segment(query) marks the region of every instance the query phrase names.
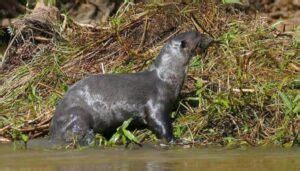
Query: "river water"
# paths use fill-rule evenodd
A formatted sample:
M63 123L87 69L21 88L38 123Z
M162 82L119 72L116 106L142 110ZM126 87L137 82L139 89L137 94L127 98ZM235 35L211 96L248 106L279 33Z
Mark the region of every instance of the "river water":
M172 170L179 171L186 170L190 171L209 170L247 170L256 171L267 170L272 171L281 170L285 171L296 170L300 171L300 148L283 149L281 148L260 148L238 149L210 148L177 148L165 149L154 147L144 147L136 149L125 149L124 147L100 148L89 148L77 150L55 150L30 148L25 150L14 150L10 143L5 145L0 145L0 170L7 171L19 171L17 170L34 171L38 170L47 171L59 171L63 170L80 171L102 170L105 171L116 170L127 171L131 170L136 171L163 171Z

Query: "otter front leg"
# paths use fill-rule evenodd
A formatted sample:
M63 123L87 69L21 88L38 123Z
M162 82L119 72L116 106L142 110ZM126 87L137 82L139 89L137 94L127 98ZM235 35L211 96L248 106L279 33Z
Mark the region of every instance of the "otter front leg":
M94 137L94 134L92 129L93 121L91 115L84 110L78 107L74 107L66 111L57 110L55 115L52 120L50 131L50 135L52 140L57 141L61 141L61 140L67 143L70 143L75 140L78 144L86 145L90 144Z
M159 139L164 139L168 142L170 142L174 141L172 126L172 124L167 110L165 110L163 106L159 105L154 105L156 106L150 105L149 109L146 115L147 116L146 119L148 127Z

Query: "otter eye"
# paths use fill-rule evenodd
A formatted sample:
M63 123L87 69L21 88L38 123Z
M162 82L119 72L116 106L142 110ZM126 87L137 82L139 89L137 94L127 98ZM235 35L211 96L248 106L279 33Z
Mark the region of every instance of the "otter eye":
M180 47L182 48L186 48L187 44L188 43L184 40L182 41L181 42Z

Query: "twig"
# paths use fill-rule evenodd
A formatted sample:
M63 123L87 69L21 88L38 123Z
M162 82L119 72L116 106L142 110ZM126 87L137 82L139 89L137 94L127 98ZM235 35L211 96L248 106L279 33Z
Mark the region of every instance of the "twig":
M7 138L3 137L0 137L0 142L3 143L7 143L11 142L11 140Z
M30 137L31 138L36 138L41 136L47 134L48 131L43 131L39 132Z
M45 124L50 122L52 118L52 116L43 121L38 124L38 126L40 126L45 125Z
M28 128L16 129L22 132L26 132L39 131L46 129L49 127L49 124L44 124L46 125L42 125L37 127L32 127Z
M4 127L0 129L0 135L2 135L4 131L8 130L9 129L10 129L13 124L8 124L10 125L7 125Z
M85 24L77 22L76 21L71 19L71 20L74 24L79 26L82 27L93 29L99 30L103 28L101 27L90 24Z
M201 23L197 21L193 14L190 14L190 17L194 25L199 32L201 27L202 31L206 33L213 38L215 38L212 34L205 29L204 26L201 25L203 24L199 24Z
M49 89L50 89L56 93L60 96L62 97L63 95L63 93L58 91L51 87L40 82L37 84L40 85Z
M145 25L142 37L141 41L138 47L138 50L136 51L140 51L140 49L143 45L145 41L145 38L148 26L148 18L146 17L145 21Z
M24 26L38 31L39 31L43 33L45 33L49 35L54 36L54 33L52 33L43 29L33 26Z
M21 33L22 27L18 32L13 38L6 49L4 54L2 60L0 67L0 69L3 68L6 61L7 56L10 49L13 44L17 38Z
M173 33L169 36L163 40L162 39L161 44L166 42L167 41L176 34L182 30L183 29L179 29Z
M238 92L243 92L254 93L255 91L255 89L243 89L233 88L232 91L236 92L240 93Z
M228 115L233 123L237 129L239 136L241 135L240 130L238 125L234 119L236 118L234 117L230 114L228 114Z
M36 119L28 120L26 124L30 124L34 123L43 117L45 116L43 115L41 115L39 116L35 118Z
M300 72L300 67L293 63L289 63L288 65L295 70L295 71Z
M63 15L64 20L63 18L63 22L62 25L60 29L60 33L63 33L61 32L65 31L67 24L67 16L65 14L61 14L62 17Z
M101 63L102 73L105 74L106 73L105 70L104 65L105 64Z
M47 43L51 41L51 39L39 36L35 36L34 38L33 36L33 39L41 42L46 42Z

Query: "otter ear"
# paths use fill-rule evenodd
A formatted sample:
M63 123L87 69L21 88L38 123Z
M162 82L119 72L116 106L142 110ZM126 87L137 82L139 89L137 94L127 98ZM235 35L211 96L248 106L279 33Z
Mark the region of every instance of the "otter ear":
M180 47L182 48L186 48L187 44L188 43L184 40L183 39L180 43Z

